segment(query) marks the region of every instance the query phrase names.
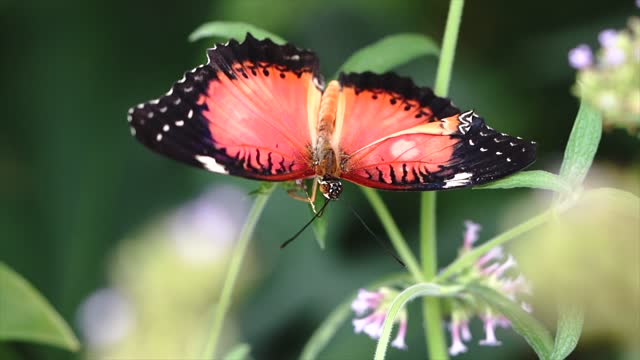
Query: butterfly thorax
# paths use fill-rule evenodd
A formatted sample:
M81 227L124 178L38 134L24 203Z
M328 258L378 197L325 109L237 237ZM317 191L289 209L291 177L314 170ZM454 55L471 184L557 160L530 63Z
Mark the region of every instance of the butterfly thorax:
M336 130L336 124L340 86L337 81L331 81L322 96L318 118L317 135L316 143L313 149L313 166L320 185L320 189L324 196L331 199L336 199L340 194L342 187L338 179L342 172L340 166L340 161L339 157L341 152L334 138Z

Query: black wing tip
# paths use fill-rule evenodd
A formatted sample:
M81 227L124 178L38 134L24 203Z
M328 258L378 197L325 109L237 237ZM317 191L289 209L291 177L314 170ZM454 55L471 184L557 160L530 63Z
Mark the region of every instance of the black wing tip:
M338 80L342 86L349 86L354 87L357 91L366 90L377 90L389 92L397 94L404 99L417 101L421 106L430 108L436 117L441 118L449 117L460 113L460 110L454 105L450 99L436 96L431 88L417 86L411 78L399 75L394 72L388 72L380 74L369 71L359 73L351 72L347 73L341 72L338 77Z
M207 54L210 65L220 67L228 66L231 63L248 61L258 64L273 64L287 70L297 73L306 72L310 72L317 78L321 78L319 60L316 54L312 51L308 49L300 48L290 43L280 45L274 42L269 38L259 39L248 32L242 42L232 39L225 43L218 43L212 48L207 49Z
M536 161L537 147L536 142L516 137L496 131L485 124L483 119L479 118L478 122L474 121L472 126L466 134L460 136L460 141L453 154L450 168L462 173L467 172L471 174L466 182L459 187L481 185L511 175L532 165ZM450 186L450 188L459 186Z

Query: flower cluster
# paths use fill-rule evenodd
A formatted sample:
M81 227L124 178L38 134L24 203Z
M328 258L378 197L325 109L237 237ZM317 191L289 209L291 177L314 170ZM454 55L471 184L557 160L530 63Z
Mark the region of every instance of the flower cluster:
M514 258L509 255L505 257L502 247L495 247L479 258L474 265L457 274L452 282L457 285L463 285L474 283L490 288L502 294L507 298L519 303L525 311L530 312L532 308L527 303L520 300L520 295L530 293L530 287L523 275L511 276L517 264ZM506 328L510 327L510 322L507 318L485 303L465 294L459 297L443 298L445 310L450 316L449 328L452 342L448 352L453 356L467 351L466 343L473 338L468 324L475 315L484 322L485 338L479 341L479 345L490 346L497 346L502 343L496 338L495 331L497 327ZM392 301L400 292L389 287L383 287L373 292L361 289L351 305L352 309L359 317L353 320L354 329L357 334L363 332L374 339L378 339L382 331L382 327ZM469 221L465 221L466 230L460 256L472 250L474 244L477 240L481 225ZM405 337L407 326L407 314L404 308L395 320L399 325L398 333L392 345L401 349L406 349Z
M485 338L479 341L479 345L490 346L497 346L502 343L495 336L496 327L507 328L511 325L509 320L489 306L469 297L451 298L445 300L451 319L449 326L452 342L448 352L453 356L467 351L466 343L472 339L472 335L469 329L469 322L474 315L481 319L484 324ZM473 267L467 269L457 276L456 283L477 283L493 289L515 302L519 302L518 295L531 292L529 286L523 275L512 277L507 274L514 271L517 264L514 258L510 255L503 261L505 256L502 247L495 247L477 260ZM478 237L481 226L468 220L465 222L466 228L461 255L471 250ZM525 311L531 311L530 306L524 302L520 302Z
M352 303L352 309L360 318L353 319L354 332L359 333L363 332L374 339L378 339L381 334L383 324L392 301L398 294L398 291L387 287L383 287L374 292L371 292L364 289L360 289L356 298ZM399 324L399 329L396 337L391 346L401 349L406 349L405 337L407 326L407 315L404 308L397 317L395 321Z
M572 67L578 70L576 84L572 90L575 94L594 106L603 114L605 128L617 127L626 129L632 133L637 133L640 126L640 65L640 18L632 17L629 21L628 28L620 31L609 29L602 31L598 37L600 48L594 53L588 45L582 44L569 51L568 57L569 63Z

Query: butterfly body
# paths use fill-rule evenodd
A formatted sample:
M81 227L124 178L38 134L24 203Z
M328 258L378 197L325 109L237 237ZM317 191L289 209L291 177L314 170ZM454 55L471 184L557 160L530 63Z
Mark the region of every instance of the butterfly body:
M535 158L535 145L531 142L494 131L473 111L460 112L448 99L436 97L430 89L415 86L411 80L394 74L342 74L324 86L315 53L289 45L277 45L269 40L257 40L248 34L244 43L233 41L208 50L209 62L189 72L162 97L139 105L129 111L129 120L133 135L146 146L173 159L211 171L267 181L287 181L316 177L324 197L337 199L342 191L342 180L386 190L407 191L441 190L481 184L510 174L531 164Z

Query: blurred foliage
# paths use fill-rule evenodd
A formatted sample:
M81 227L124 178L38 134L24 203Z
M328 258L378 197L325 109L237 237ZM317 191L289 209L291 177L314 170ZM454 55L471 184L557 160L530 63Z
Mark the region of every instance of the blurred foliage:
M19 341L41 343L59 347L71 351L77 351L80 345L78 340L65 322L44 298L27 281L0 261L0 341Z
M174 2L170 1L34 2L10 0L0 3L0 24L3 113L0 135L0 259L31 281L71 323L81 302L96 289L108 285L109 258L131 245L126 240L151 219L193 198L209 184L236 184L247 193L258 186L255 182L210 174L178 164L150 153L130 137L125 121L127 107L160 95L188 69L206 61L204 50L213 42L188 43L187 37L200 23L215 20L248 22L277 33L301 47L313 48L320 56L323 73L328 77L354 51L389 34L415 32L441 39L448 1L265 1L246 0ZM603 28L620 28L634 10L633 1L608 2L571 0L549 4L534 2L469 1L465 9L450 94L460 108L473 108L499 130L539 141L539 156L534 168L555 172L575 114L576 102L570 93L576 72L566 64L567 51L577 44L593 38ZM323 318L357 288L390 271L402 270L371 238L345 206L337 202L329 213L326 252L318 250L309 231L282 253L277 246L309 219L303 203L293 201L281 192L273 196L257 228L252 250L259 261L252 266L261 279L239 295L233 309L243 341L249 343L254 358L294 358ZM514 203L530 192L526 190L459 191L443 192L438 199L440 263L445 264L455 257L459 238L459 224L467 217L481 223L487 233L495 233L537 211L531 205L514 212ZM622 131L605 134L595 161L616 176L637 179L640 152L637 141ZM615 357L626 352L624 327L614 328L617 317L593 326L610 334L611 341L581 343L574 358ZM413 246L418 234L418 197L415 193L384 193L384 198ZM324 355L330 359L370 357L375 345L370 339L353 335L352 329L345 325ZM516 335L504 333L502 351L476 347L458 358L508 359L532 355L525 342ZM424 57L397 70L423 86L433 84L436 60ZM69 358L68 354L36 346L13 344L0 350L12 358ZM354 185L347 185L342 198L358 211L377 234L384 234L371 210ZM412 358L413 351L423 354L420 321L409 321L408 353L391 349L390 358ZM613 232L604 234L611 239L634 239L617 220L598 212ZM601 279L613 294L621 294L620 305L634 306L621 284ZM634 268L622 259L608 276L618 276L617 269L630 277ZM545 274L539 264L526 274ZM418 311L418 304L409 304L409 311ZM568 243L555 244L573 252ZM581 272L582 279L589 279L591 272Z

